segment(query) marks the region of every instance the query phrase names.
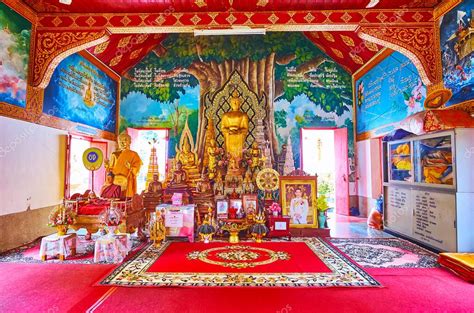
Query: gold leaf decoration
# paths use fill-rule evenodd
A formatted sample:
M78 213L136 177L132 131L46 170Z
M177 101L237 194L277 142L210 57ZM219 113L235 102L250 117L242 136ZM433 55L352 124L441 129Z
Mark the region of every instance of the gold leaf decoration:
M379 50L378 46L374 43L367 41L364 40L364 43L365 47L371 51L375 52L379 51Z
M258 0L256 4L257 6L264 7L268 4L269 0Z
M339 50L335 48L331 48L332 51L337 57L342 58L344 57L342 52Z
M123 55L121 54L116 55L110 62L109 65L112 67L118 64L121 60Z
M346 45L350 47L354 47L355 45L354 41L351 37L344 35L342 35L340 36L343 41Z
M137 58L140 54L142 50L142 48L141 48L134 50L130 55L130 59L132 60Z
M96 54L96 55L104 52L107 48L110 42L111 41L107 41L105 42L104 42L98 45L94 48L94 54Z
M360 65L364 64L364 62L362 58L356 54L352 53L349 53L349 54L351 58L356 64L360 64Z
M148 34L140 34L136 39L136 43L139 44L141 44L146 41L149 36Z
M334 42L335 40L332 34L328 32L324 31L323 30L322 34L326 40L330 42Z
M121 49L122 48L126 47L130 42L132 35L125 37L121 39L120 40L117 46L117 48Z
M206 6L207 6L207 4L205 0L195 0L194 3L200 8Z

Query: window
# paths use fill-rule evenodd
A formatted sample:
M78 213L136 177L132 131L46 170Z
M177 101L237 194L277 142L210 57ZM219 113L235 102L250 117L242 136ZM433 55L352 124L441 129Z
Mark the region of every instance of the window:
M85 150L91 147L96 147L102 150L105 159L107 155L107 142L93 141L92 138L75 136L70 135L68 139L67 152L66 181L66 196L70 196L76 193L82 194L87 190L93 190L98 195L102 186L105 181L105 170L103 166L92 175L91 171L87 170L84 166L82 158Z

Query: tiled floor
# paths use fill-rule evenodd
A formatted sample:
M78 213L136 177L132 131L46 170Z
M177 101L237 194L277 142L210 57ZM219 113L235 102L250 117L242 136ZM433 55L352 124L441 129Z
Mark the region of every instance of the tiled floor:
M338 238L388 238L393 236L387 233L367 227L367 219L358 217L337 215L334 213L328 213L328 225L331 231L331 237Z

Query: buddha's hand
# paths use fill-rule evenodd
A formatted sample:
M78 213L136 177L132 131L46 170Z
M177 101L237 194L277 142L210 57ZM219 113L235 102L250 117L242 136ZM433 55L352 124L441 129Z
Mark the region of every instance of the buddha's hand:
M131 164L128 160L125 164L125 166L127 169L131 169Z

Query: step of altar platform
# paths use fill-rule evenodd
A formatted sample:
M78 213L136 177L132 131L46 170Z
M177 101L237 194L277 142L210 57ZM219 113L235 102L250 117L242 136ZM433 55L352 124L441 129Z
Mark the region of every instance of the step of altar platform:
M290 228L290 232L293 238L294 237L330 237L330 229L328 228Z

